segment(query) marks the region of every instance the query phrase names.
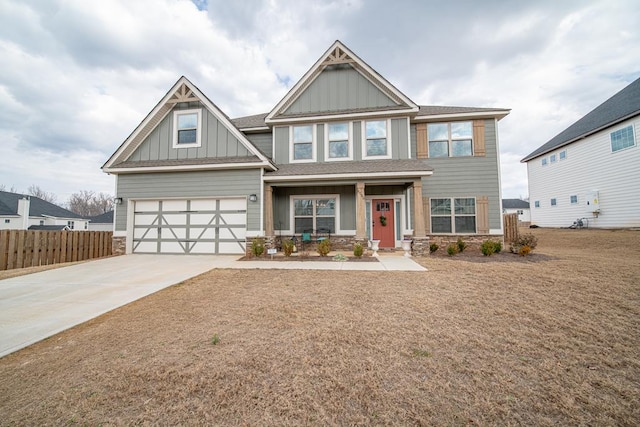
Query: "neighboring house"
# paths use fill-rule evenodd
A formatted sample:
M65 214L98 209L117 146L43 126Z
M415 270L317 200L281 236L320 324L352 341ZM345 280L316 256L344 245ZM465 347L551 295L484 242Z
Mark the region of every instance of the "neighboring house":
M519 199L503 199L502 202L503 213L506 214L516 213L518 216L518 221L525 223L530 223L531 219L529 202Z
M532 224L549 227L570 227L576 219L585 218L589 227L640 227L640 150L638 143L640 136L640 78L632 83L523 159L527 165Z
M34 196L26 195L15 193L0 191L0 229L6 229L31 230L38 229L42 230L53 229L60 230L65 228L72 230L86 230L88 227L88 221L80 216L68 210Z
M276 244L280 237L328 234L334 246L350 249L355 241L380 240L380 247L399 248L404 237L413 239L414 254L428 253L428 241L454 241L459 237L477 241L489 235L503 236L498 149L498 121L510 112L506 109L417 105L337 40L270 112L231 120L187 78L182 76L103 166L105 172L116 175L116 203L114 233L114 251L149 253L244 253L253 237L261 236Z
M113 226L114 214L113 210L96 216L85 218L90 221L88 228L91 231L113 231Z

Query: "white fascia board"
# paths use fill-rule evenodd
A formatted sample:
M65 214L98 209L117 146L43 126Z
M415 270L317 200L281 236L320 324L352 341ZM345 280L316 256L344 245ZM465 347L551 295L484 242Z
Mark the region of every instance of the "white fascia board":
M211 165L212 164L196 165L168 166L145 167L129 168L115 168L103 169L107 172L112 174L125 173L165 172L174 172L200 170L244 169L257 168L268 168L272 170L276 169L269 163L262 162L258 163L231 163Z
M408 172L390 172L368 173L356 173L334 174L299 175L265 177L265 182L276 182L297 181L320 180L348 179L377 178L410 178L426 176L430 176L434 173L431 171L420 171Z
M454 119L477 118L482 117L491 118L495 118L499 120L507 116L511 112L502 110L504 111L468 112L470 113L453 113L447 114L429 115L417 116L413 118L413 122L429 121L433 121L445 119Z
M242 132L254 132L265 131L269 131L271 128L267 126L263 126L265 127L254 127L244 128L240 128L238 129Z
M390 110L367 112L358 112L342 114L307 116L292 118L279 118L270 120L269 122L274 124L281 124L303 122L321 122L351 118L355 119L360 118L368 118L372 116L377 116L387 118L391 116L405 116L412 115L418 111L417 106L416 108L397 110Z

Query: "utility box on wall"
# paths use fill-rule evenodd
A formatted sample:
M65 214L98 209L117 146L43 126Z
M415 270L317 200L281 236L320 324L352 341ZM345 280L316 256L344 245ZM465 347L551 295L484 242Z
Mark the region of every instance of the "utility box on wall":
M586 193L586 213L593 213L597 215L600 211L599 200L599 191L591 191Z

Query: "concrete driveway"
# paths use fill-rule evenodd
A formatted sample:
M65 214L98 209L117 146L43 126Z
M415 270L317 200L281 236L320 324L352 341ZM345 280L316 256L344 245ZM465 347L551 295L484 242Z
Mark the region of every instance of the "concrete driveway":
M237 256L129 255L97 260L0 281L0 357L6 355L126 304L214 268L223 268L232 265Z

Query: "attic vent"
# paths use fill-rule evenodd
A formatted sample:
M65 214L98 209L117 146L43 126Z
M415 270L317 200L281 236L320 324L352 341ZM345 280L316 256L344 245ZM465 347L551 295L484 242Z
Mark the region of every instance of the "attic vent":
M187 86L186 84L182 84L174 93L171 97L166 103L174 104L184 102L189 102L200 101Z

